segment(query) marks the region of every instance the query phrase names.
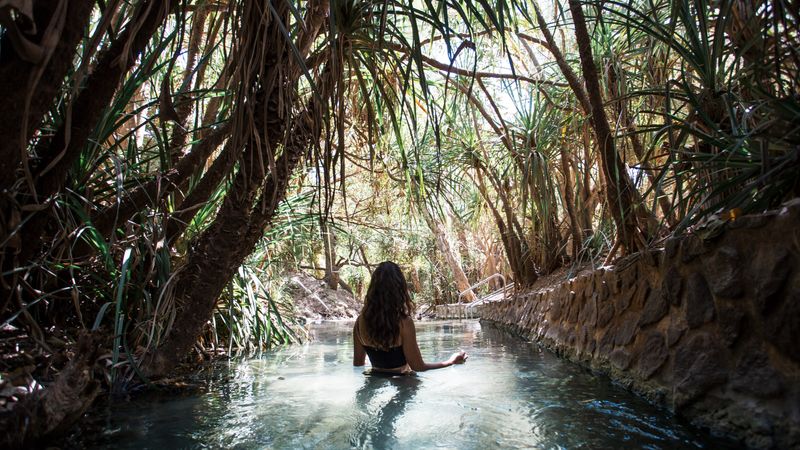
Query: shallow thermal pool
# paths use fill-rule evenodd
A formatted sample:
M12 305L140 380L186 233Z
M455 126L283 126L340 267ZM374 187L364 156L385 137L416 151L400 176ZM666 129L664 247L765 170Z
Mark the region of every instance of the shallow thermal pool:
M101 423L100 431L73 436L73 444L83 447L145 448L162 449L185 448L447 448L470 449L501 448L626 448L727 447L725 443L690 427L663 410L653 406L602 377L598 377L531 344L475 321L417 322L419 343L425 360L442 360L461 347L470 355L466 364L395 379L363 375L364 369L352 367L351 323L331 323L313 326L311 343L283 348L259 358L232 363L222 381L213 382L207 392L189 396L144 398L116 405L106 413L93 410L95 422Z

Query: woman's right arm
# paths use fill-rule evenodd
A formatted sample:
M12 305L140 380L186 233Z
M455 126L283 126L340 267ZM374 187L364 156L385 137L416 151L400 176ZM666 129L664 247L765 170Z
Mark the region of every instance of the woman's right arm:
M417 343L415 326L411 318L406 318L401 321L401 335L403 351L405 358L412 370L419 372L447 367L456 364L462 364L466 361L467 357L466 353L462 351L455 353L446 361L431 363L426 363L423 359Z

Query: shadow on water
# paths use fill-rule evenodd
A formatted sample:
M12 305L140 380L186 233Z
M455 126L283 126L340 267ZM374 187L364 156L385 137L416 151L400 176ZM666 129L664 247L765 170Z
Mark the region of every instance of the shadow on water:
M397 423L412 402L423 382L416 376L406 376L398 375L394 376L365 372L364 382L355 394L355 405L357 412L357 420L350 438L350 445L356 448L394 448L397 442L395 434ZM384 399L386 391L391 392L388 401Z

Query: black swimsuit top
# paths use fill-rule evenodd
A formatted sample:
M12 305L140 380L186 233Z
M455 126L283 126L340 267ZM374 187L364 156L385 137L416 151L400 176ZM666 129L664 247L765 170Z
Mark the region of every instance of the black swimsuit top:
M367 354L373 367L377 368L388 369L398 368L405 365L407 362L403 352L402 346L393 347L388 350L382 350L372 347L364 346Z

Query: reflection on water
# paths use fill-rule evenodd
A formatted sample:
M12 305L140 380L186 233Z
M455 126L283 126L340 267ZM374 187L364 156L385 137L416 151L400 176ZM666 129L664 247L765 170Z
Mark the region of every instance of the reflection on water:
M417 376L397 376L389 377L377 375L364 376L363 385L358 389L355 396L356 416L356 421L350 436L350 443L353 448L394 448L401 444L395 439L397 421L402 417L406 409L412 402L422 382ZM387 401L382 399L388 391L391 396Z
M719 448L727 445L683 424L664 411L610 383L529 344L474 321L417 323L418 339L425 360L442 360L461 347L471 356L467 364L419 374L415 377L364 376L362 368L352 368L351 324L338 323L321 325L313 328L314 342L275 351L261 358L232 363L227 379L213 383L207 393L189 396L140 400L116 406L103 417L103 433L74 436L73 445L84 447L162 448L447 448L472 449L495 448L605 448L621 446L643 448L707 447Z

